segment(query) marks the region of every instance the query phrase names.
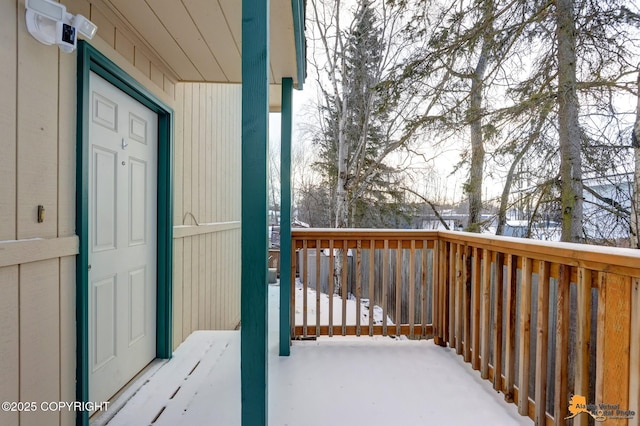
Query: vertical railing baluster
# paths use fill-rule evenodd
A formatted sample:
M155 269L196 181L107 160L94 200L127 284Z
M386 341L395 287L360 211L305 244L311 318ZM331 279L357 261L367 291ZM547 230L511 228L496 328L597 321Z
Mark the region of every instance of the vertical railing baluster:
M503 314L503 282L504 272L503 268L504 262L504 254L496 251L495 255L494 284L495 294L492 296L494 304L494 319L493 326L494 334L493 349L494 389L500 391L503 389L502 382L502 346L503 326L502 322Z
M290 330L291 328L290 335L292 339L297 338L296 329L295 317L295 313L296 283L296 270L299 266L298 261L297 241L293 240L291 247L292 252L291 257L290 286Z
M328 333L329 337L333 337L333 322L334 282L335 277L334 260L334 240L330 238L329 243L329 257L328 280L328 296L329 308L328 329Z
M455 327L456 341L455 345L457 354L462 354L463 344L463 299L464 295L463 288L463 277L462 246L456 243L455 248L455 305L454 303L455 311Z
M472 341L472 368L476 370L480 370L480 324L481 276L481 261L478 247L473 247L473 255L472 260L473 264L472 271Z
M640 278L633 278L631 289L631 314L630 337L630 352L629 393L628 409L632 410L636 407L636 416L640 416L638 412L640 409Z
M448 337L449 347L455 348L457 340L455 326L456 326L455 317L456 310L455 307L457 291L456 290L456 276L457 266L456 259L457 245L450 242L449 246L448 267L448 273L449 281L447 287L446 293L448 296L448 331L449 335Z
M526 257L522 259L522 264L519 325L520 333L518 382L519 382L518 409L519 413L524 416L529 416L529 407L530 347L531 307L532 276L533 272L532 267L532 260Z
M411 243L409 263L409 311L408 315L409 323L409 334L412 339L415 337L414 329L415 315L415 255L416 243L415 239L411 239Z
M309 277L308 264L308 241L306 238L303 242L303 266L304 270L303 279L303 305L302 309L303 317L303 337L307 337L308 328L307 330L308 323L307 319L308 307L308 281Z
M427 334L426 330L427 326L427 288L428 249L428 244L427 240L423 240L423 244L421 254L422 269L421 280L421 337L426 338ZM435 281L432 281L432 290L435 283ZM432 319L433 317L433 310L432 312Z
M576 320L576 348L575 369L574 394L584 396L588 399L589 393L590 380L589 373L591 336L592 296L592 271L581 267L578 269L576 293L577 297ZM573 419L573 425L578 426L588 426L588 416L578 416Z
M490 339L490 329L491 325L490 318L491 294L491 262L492 254L490 250L482 249L482 296L481 327L481 376L484 380L489 378Z
M605 343L608 336L606 336L606 316L608 312L608 291L605 272L597 272L598 297L596 331L596 356L595 395L596 401L603 401L603 395L605 375L604 373Z
M395 316L396 332L396 336L401 336L402 312L402 291L403 283L402 270L403 252L402 245L402 241L398 239L397 241L396 262L395 295Z
M432 273L432 322L433 326L434 344L443 345L442 322L441 299L441 270L442 266L441 255L440 251L442 242L437 239L434 242L431 267Z
M368 295L369 301L369 335L373 336L374 321L375 289L375 269L374 265L375 259L375 240L372 239L370 242L369 263L369 291Z
M383 336L387 336L387 289L389 277L389 240L385 238L384 242L383 261L383 268L382 291L382 299L383 319L382 330Z
M547 383L548 347L549 295L549 263L545 261L540 261L538 276L537 311L536 344L536 368L535 391L535 413L534 420L537 425L546 425L546 405Z
M356 337L361 335L361 283L362 278L361 267L362 243L362 239L358 239L356 243L356 257L355 255L356 280Z
M556 307L557 311L555 349L555 370L554 393L554 416L557 426L566 424L565 418L568 405L567 401L568 383L568 361L569 339L569 329L570 287L572 271L570 265L560 265L560 275L558 281L558 287Z
M438 281L439 287L439 311L440 333L441 345L443 346L447 345L449 341L448 328L448 262L447 242L440 240L439 245L438 265L439 273Z
M315 322L316 328L316 337L320 336L321 317L321 313L320 296L322 291L321 278L321 255L322 251L321 246L321 240L316 240L316 318Z
M517 265L518 261L515 255L509 254L507 257L507 278L506 282L507 286L506 321L506 328L505 335L506 339L505 350L505 399L509 402L514 402L515 370L516 346L516 328L517 320L516 316L517 278Z
M347 274L348 268L348 244L347 240L343 240L342 260L341 283L341 302L342 310L341 314L342 330L342 336L346 336L346 324L347 314L346 310L347 308L348 286Z
M472 274L471 269L470 246L464 245L462 260L463 276L462 282L463 286L463 342L464 358L465 362L471 362L471 281Z

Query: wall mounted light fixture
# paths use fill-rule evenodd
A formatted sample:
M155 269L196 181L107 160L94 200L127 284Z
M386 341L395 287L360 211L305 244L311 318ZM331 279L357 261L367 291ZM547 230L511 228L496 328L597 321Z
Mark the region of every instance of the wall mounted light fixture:
M37 40L46 45L58 45L60 49L68 53L73 52L77 45L77 34L78 32L88 39L92 39L97 31L97 26L85 17L79 14L75 16L67 12L65 6L52 0L26 0L26 23L29 33Z

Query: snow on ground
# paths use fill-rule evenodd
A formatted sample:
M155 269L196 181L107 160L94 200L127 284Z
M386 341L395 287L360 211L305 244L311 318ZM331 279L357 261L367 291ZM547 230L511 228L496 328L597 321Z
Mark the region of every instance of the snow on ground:
M295 319L296 325L303 325L304 290L303 285L299 280L296 282L295 299ZM307 289L307 325L316 325L317 299L317 291L309 287ZM349 293L346 303L346 325L356 325L357 309L357 302L356 298L353 294ZM329 321L329 296L325 293L320 293L320 325L328 325ZM333 325L342 325L342 300L341 296L333 294ZM360 301L361 306L360 313L360 325L369 325L369 299L361 298ZM383 308L374 304L374 325L381 325L383 322ZM387 315L387 325L394 325L390 317Z
M504 402L503 395L494 391L492 386L450 349L438 347L431 341L394 340L388 337L346 337L320 338L316 341L293 342L290 357L279 357L278 350L279 286L269 286L269 335L268 346L269 426L339 426L508 425L533 425L530 419L519 416L515 405ZM196 331L175 352L173 358L145 375L130 387L127 403L112 404L107 415L95 424L118 426L152 425L157 426L231 426L240 425L241 412L240 361L240 331Z
M503 394L494 391L490 382L481 379L479 372L472 370L455 351L434 345L432 340L396 340L389 337L375 336L320 337L317 341L297 341L293 343L290 357L278 357L278 330L270 325L269 396L269 424L277 426L345 426L370 425L374 426L473 425L533 425L531 419L518 415L516 405L505 403ZM278 324L278 286L270 286L269 324ZM354 312L350 319L355 322L355 299L347 302L347 313ZM302 288L296 290L296 306L302 306ZM320 310L328 313L328 296L322 293L326 300ZM296 323L301 325L301 314L296 311ZM312 293L315 310L315 291L309 290L308 299ZM334 309L342 302L334 298Z

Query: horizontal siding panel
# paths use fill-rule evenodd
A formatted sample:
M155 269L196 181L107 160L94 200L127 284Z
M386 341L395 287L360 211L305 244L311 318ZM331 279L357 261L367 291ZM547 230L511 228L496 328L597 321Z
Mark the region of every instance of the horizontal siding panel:
M186 237L212 233L235 229L240 229L241 225L240 221L231 221L233 222L211 223L201 223L198 225L192 225L174 226L174 238L182 238Z
M79 240L77 236L68 237L47 239L33 239L13 241L4 241L0 242L0 267L16 265L79 254Z

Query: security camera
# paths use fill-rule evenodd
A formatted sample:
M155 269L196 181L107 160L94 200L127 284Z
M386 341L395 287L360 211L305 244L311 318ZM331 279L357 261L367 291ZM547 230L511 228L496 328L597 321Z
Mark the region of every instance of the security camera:
M77 38L76 27L75 27L64 22L57 22L56 43L60 48L62 50L69 53L75 49L77 45Z

